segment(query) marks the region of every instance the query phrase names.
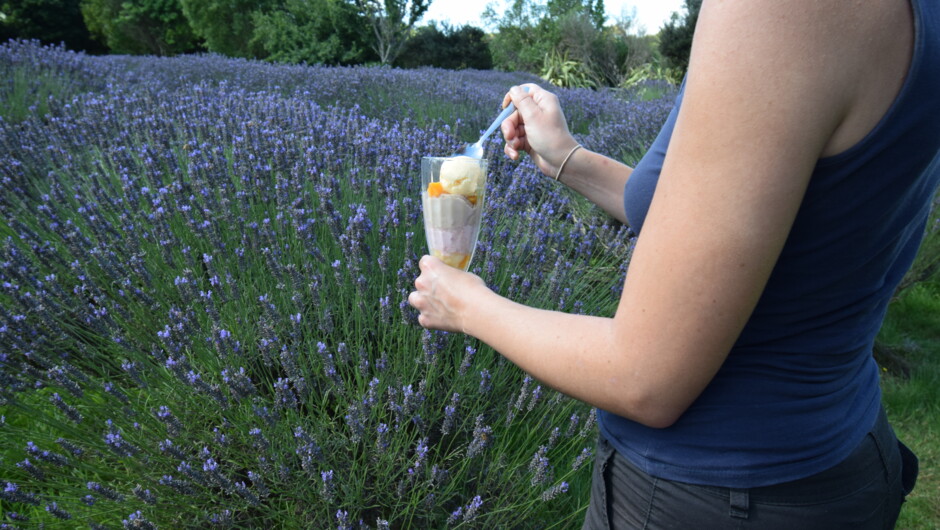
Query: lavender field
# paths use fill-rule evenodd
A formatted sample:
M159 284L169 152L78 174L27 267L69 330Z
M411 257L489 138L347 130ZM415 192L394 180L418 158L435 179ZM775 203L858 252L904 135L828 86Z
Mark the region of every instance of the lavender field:
M206 55L172 58L82 55L27 42L0 44L0 488L2 528L579 528L587 500L595 429L592 410L535 382L483 344L463 336L422 330L406 300L425 247L418 187L421 156L450 154L485 128L510 85L541 81L533 76L498 72L283 66ZM495 136L487 145L491 173L481 239L471 269L497 291L527 305L610 316L615 308L632 243L629 233L523 163L509 162ZM558 90L572 128L586 147L629 161L650 143L672 105L673 88L654 85L643 99L632 93Z

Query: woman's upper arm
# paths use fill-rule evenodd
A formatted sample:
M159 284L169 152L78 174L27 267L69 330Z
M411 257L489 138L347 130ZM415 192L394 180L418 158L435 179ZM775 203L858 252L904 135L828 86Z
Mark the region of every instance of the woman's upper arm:
M750 316L776 262L798 210L816 162L850 106L850 84L855 70L851 58L837 58L840 26L838 1L784 3L773 0L706 0L699 16L684 97L657 188L634 253L615 321L615 335L618 346L635 353L624 368L647 377L642 389L632 389L634 414L647 424L665 426L676 420L714 377Z

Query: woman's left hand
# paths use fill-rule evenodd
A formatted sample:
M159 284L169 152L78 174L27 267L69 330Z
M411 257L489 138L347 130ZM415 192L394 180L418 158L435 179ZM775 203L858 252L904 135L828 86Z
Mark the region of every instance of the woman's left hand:
M418 261L421 273L414 283L416 290L410 294L408 300L411 305L420 312L418 320L422 327L448 331L467 332L465 319L468 310L472 310L473 295L486 287L485 283L476 275L456 269L445 264L440 260L431 256L425 255Z

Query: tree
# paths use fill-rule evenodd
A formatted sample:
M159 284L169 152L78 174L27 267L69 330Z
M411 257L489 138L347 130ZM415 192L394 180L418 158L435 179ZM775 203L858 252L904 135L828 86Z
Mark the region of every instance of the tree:
M45 44L56 44L63 43L69 49L94 53L105 52L106 48L94 40L84 24L80 7L80 0L7 0L0 3L0 42L10 38L35 39Z
M488 5L482 15L484 23L497 29L490 39L490 49L495 67L508 71L519 71L538 72L546 55L553 47L550 36L539 29L540 21L547 16L546 7L531 0L513 0L512 4L500 16L492 4Z
M534 0L514 0L511 6L500 16L491 4L484 13L484 20L497 29L489 41L495 67L506 70L521 70L548 75L568 86L615 86L625 79L638 57L649 57L649 46L647 42L629 35L623 21L616 27L607 26L603 0L548 0L544 3Z
M250 43L255 27L253 21L254 13L271 6L275 0L180 0L182 9L195 34L203 40L209 51L232 57L253 57L258 54L251 48Z
M683 73L687 70L694 31L701 6L703 0L684 0L686 13L683 18L677 13L673 13L669 22L665 24L659 34L659 49L661 54L672 67L679 68Z
M382 64L390 64L394 61L408 37L409 33L416 23L425 14L432 0L354 0L357 7L370 23L375 39L373 46Z
M376 60L368 34L361 29L366 23L355 7L343 0L283 0L280 6L267 10L254 12L252 19L254 29L250 44L254 49L258 49L268 60L277 62L340 65L358 64Z
M584 15L591 23L598 30L602 29L606 21L605 9L603 0L548 0L547 5L547 11L550 18L558 20L570 15L577 14Z
M195 51L200 49L199 42L182 11L179 0L136 0L132 2L120 0L82 0L81 9L86 25L93 36L115 53L142 54L166 56Z
M418 29L406 42L395 63L398 67L413 68L424 66L431 66L452 70L469 68L478 69L491 69L493 63L483 30L472 26L466 25L456 29L444 23L441 30L436 24L432 23Z

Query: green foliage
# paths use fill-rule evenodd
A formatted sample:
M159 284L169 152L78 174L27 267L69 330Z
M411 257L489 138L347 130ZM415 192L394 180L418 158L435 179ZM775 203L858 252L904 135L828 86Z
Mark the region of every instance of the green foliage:
M681 83L683 74L680 69L664 67L658 64L649 63L645 63L630 70L627 78L623 80L621 87L631 87L647 81L665 81L676 86Z
M253 52L249 43L254 32L253 13L271 7L275 0L180 0L183 11L196 35L205 41L205 45L209 51L232 57L254 57L258 54Z
M703 0L685 0L686 15L682 16L674 12L670 20L661 30L659 36L659 50L670 66L680 69L683 73L687 70L694 31L701 6Z
M569 59L567 56L563 56L554 50L546 55L543 68L540 75L546 80L556 86L567 88L593 88L597 85L590 79L590 76L583 63Z
M195 51L199 49L198 40L183 13L180 0L138 0L134 2L127 2L120 0L82 0L81 9L86 25L93 36L115 53L165 56Z
M548 0L546 5L549 18L558 19L574 14L585 16L595 28L600 29L605 25L606 18L603 0Z
M558 71L552 59L558 55L580 64L578 70L590 83L579 82L579 86L618 86L631 69L652 57L652 42L648 39L631 34L632 21L628 18L607 26L604 25L603 2L587 0L552 0L545 4L532 0L516 0L504 14L498 15L492 5L483 13L484 21L498 29L489 40L495 68L511 71L545 72L549 70Z
M362 29L365 22L352 6L342 0L284 0L278 7L265 11L256 11L252 18L254 33L249 45L259 50L269 60L276 62L339 65L359 64L378 59L371 49L371 39Z
M631 46L626 36L618 32L616 27L597 27L589 14L570 10L557 21L557 43L554 48L558 52L581 64L585 76L589 78L592 86L614 86L618 85L625 70L626 63L631 59Z
M54 74L30 72L18 67L6 81L12 87L5 98L0 98L0 118L6 121L13 122L21 121L34 114L44 115L48 109L48 97L58 95L62 92L59 80Z
M917 257L897 289L896 296L900 296L903 291L919 283L940 280L940 191L934 199L932 211L928 218L923 239ZM933 160L932 171L940 171L940 154Z
M55 44L64 43L70 49L95 53L104 51L103 47L92 39L84 24L78 0L7 0L0 3L0 42L13 38L28 40L35 39L47 44Z
M927 223L925 235L913 264L898 288L876 342L875 355L884 372L884 402L897 435L920 457L921 468L916 489L906 501L896 528L915 529L934 529L940 527L940 474L936 471L940 458L940 358L937 354L940 350L940 192L937 193L933 209ZM938 156L932 163L935 171L940 160Z
M456 29L446 24L439 29L435 23L417 29L405 44L394 65L406 68L414 68L422 66L430 66L454 70L470 68L483 70L492 68L493 63L483 30L472 26L466 25Z
M378 55L381 64L391 64L396 59L409 35L410 31L427 10L432 0L354 0L355 5L363 16L368 20L373 32L373 48Z
M932 281L920 282L901 292L889 308L885 322L879 335L875 355L883 370L883 386L885 407L896 433L919 456L921 468L916 488L907 499L896 527L907 529L934 529L940 527L940 475L937 470L940 459L940 357L936 354L940 349L940 278L935 277Z
M540 21L547 15L545 6L529 0L514 0L511 6L501 14L497 13L492 5L488 6L482 16L485 23L496 28L489 43L495 67L507 71L517 71L538 72L543 62L543 57L553 46L544 39L543 31L537 30Z

